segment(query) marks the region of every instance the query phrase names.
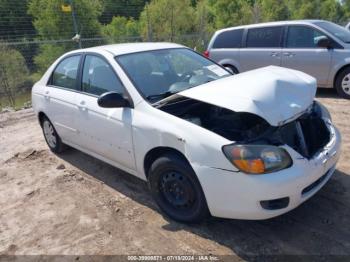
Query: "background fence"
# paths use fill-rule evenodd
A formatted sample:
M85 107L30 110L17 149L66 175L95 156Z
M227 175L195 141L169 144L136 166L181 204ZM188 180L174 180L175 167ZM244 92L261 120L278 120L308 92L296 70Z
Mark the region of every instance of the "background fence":
M153 29L150 20L152 15L145 11L148 0L20 0L0 0L0 112L3 107L22 108L30 99L30 90L34 82L38 80L49 65L58 57L64 53L75 49L117 43L153 41L170 41L184 44L202 51L207 43L208 36L194 30L186 30L186 33L176 32L172 28L168 33L160 34L156 32L157 21L153 21ZM171 28L178 27L173 11L163 15L172 17ZM140 17L143 10L145 14L142 26ZM172 3L178 1L168 1ZM64 11L64 7L69 9ZM162 18L167 21L167 17ZM158 18L154 16L153 20Z
M74 49L121 42L160 41L167 41L180 43L196 49L200 52L204 50L211 35L216 29L245 24L296 19L325 19L341 24L346 24L350 19L350 0L310 0L306 1L296 0L126 0L0 0L0 108L6 106L21 107L25 101L29 100L30 87L40 78L42 74L55 59L64 53Z

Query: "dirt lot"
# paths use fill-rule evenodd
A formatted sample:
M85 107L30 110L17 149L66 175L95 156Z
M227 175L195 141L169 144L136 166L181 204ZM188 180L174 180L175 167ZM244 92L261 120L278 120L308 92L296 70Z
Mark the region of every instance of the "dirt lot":
M333 91L323 90L318 95L318 99L329 107L336 125L340 128L343 138L342 155L335 174L319 193L294 211L280 217L264 221L245 221L211 218L199 225L186 226L170 220L162 215L152 200L145 183L119 170L72 148L59 157L51 153L44 142L41 130L31 109L10 113L0 114L0 254L171 254L236 254L238 258L247 259L252 255L269 255L282 254L301 255L305 254L324 255L350 255L350 101L337 98Z

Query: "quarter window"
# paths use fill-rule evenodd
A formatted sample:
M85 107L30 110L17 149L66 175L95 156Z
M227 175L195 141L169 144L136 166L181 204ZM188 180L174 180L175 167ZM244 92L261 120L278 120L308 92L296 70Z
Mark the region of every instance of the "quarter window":
M213 48L240 48L241 46L242 39L243 29L238 29L236 30L225 31L217 35L217 36L214 43L213 44Z
M71 89L76 89L76 86L77 74L81 55L75 55L77 56L72 56L64 59L60 62L54 71L52 75L52 77L51 84L55 86Z
M322 37L323 37L327 36L316 30L309 27L301 26L291 26L288 28L288 32L286 46L288 48L318 48L317 45L318 40Z
M256 48L271 48L280 47L280 43L282 32L282 27L278 26L274 26L276 27L253 28L248 30L247 41L247 47Z
M85 58L84 65L82 80L82 88L84 92L96 95L100 95L106 92L113 91L121 94L125 93L122 84L111 67L106 61L99 57L91 55L87 55Z

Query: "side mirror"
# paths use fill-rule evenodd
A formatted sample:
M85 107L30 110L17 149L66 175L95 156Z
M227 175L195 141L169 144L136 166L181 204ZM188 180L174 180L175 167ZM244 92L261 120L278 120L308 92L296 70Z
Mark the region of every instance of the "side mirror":
M318 37L317 40L317 46L321 48L331 48L331 42L329 38L325 36L320 36L322 37Z
M130 102L125 98L124 98L122 94L115 92L111 91L113 92L108 92L103 94L98 98L97 102L100 107L107 108L117 108L130 107Z

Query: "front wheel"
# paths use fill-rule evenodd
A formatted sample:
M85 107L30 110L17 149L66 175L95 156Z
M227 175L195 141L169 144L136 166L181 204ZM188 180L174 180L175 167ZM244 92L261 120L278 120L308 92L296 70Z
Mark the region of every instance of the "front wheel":
M54 127L50 121L47 117L43 117L42 121L41 123L43 132L46 142L50 149L52 151L55 153L61 153L66 147L64 143L61 140L56 131Z
M235 75L239 73L237 69L234 67L230 65L224 65L225 69L229 70L228 71L234 75Z
M340 96L347 99L350 99L350 66L349 68L345 68L342 72L339 73L335 82L335 87L338 94Z
M162 211L171 218L177 221L184 222L198 222L207 217L209 213L203 191L195 174L190 165L182 158L175 154L167 154L157 159L151 166L148 178L148 183L153 197Z

